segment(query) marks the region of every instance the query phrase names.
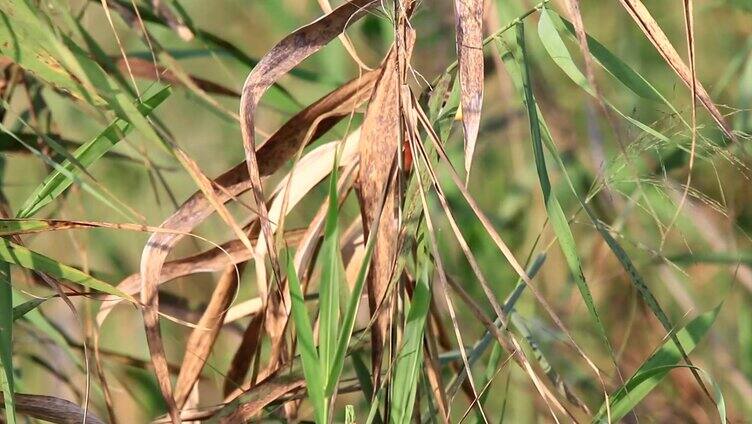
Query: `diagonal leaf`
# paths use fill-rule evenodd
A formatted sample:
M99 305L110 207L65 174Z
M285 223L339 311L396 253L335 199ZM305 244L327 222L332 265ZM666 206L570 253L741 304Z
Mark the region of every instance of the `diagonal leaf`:
M588 48L591 54L603 67L608 72L612 75L626 87L639 96L657 102L668 102L653 85L616 55L597 40L589 35L587 35ZM550 9L546 9L547 16L556 24L559 19L567 30L574 38L575 34L575 28L570 22L562 18ZM669 102L669 106L673 107Z
M369 271L375 243L377 230L379 226L380 215L377 215L377 221L372 224L373 231L369 235L365 248L365 252L344 313L338 337L336 349L330 373L327 378L326 391L327 396L331 396L333 393L340 376L344 363L345 356L350 342L366 279Z
M521 54L517 58L517 69L509 73L513 75L513 80L522 94L528 113L532 144L538 176L548 216L571 273L577 285L591 318L597 329L599 336L613 357L613 350L608 339L608 335L598 312L588 285L585 279L575 241L567 219L556 195L551 186L546 166L536 100L533 94L525 43L523 25L518 23L517 41ZM544 21L545 8L540 20ZM583 75L583 83L587 82Z
M47 297L45 298L34 298L30 300L16 306L12 308L13 312L12 311L13 321L14 321L24 316L31 311L35 309L51 297Z
M640 0L620 0L621 4L637 24L664 59L687 87L691 88L693 84L697 85L694 94L698 100L708 111L719 127L730 140L735 141L736 137L702 84L694 78L690 70L681 58L663 31L648 10Z
M121 139L131 131L133 126L118 118L103 131L88 142L76 149L73 155L81 166L88 167L100 158L116 145ZM54 170L34 191L27 199L17 216L19 218L27 218L33 215L44 206L53 200L69 187L74 182L69 177L58 170ZM138 106L138 111L146 117L170 95L170 87L165 87ZM67 160L60 165L74 176L80 173L79 169L75 167L70 161Z
M563 70L566 75L591 96L596 97L597 95L595 91L586 78L575 63L555 26L553 19L559 16L549 13L548 9L543 8L539 22L538 31L541 41L549 55L558 66ZM623 118L643 131L664 142L669 142L668 138L651 127L624 113L612 104L604 99L606 105L607 105Z
M104 104L103 99L93 92L74 74L65 65L71 64L64 59L69 59L72 55L63 44L53 35L53 31L38 18L28 4L23 0L9 0L0 3L0 56L8 56L22 67L59 90L68 93L74 97L100 106Z
M672 332L673 325L648 285L624 249L595 214L592 209L577 191L575 184L554 142L550 131L538 108L537 112L543 136L542 141L561 171L567 184L589 219L613 253L648 307L675 342L679 347L678 341ZM693 370L698 383L702 385L699 375ZM690 362L685 354L685 361Z
M631 378L610 397L610 416L611 422L617 422L629 413L644 397L648 395L677 364L682 358L682 354L676 344L667 339L662 346L641 365ZM677 332L675 336L678 340L686 353L691 353L713 325L722 305L697 317ZM606 422L606 407L604 403L596 415L594 422ZM717 401L723 398L716 395ZM720 409L722 403L718 401Z
M119 290L108 283L95 278L83 272L26 248L6 240L2 239L0 242L0 260L9 263L15 264L24 268L48 274L55 277L67 280L98 291L116 296L130 301L135 303L135 299Z

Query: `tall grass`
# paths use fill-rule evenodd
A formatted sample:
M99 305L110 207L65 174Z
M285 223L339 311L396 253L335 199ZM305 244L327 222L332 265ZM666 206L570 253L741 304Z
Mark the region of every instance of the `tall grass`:
M752 14L744 1L684 2L465 0L439 2L352 0L230 2L92 0L0 1L0 363L0 389L5 422L358 422L745 422L752 418L752 384L750 150L752 89Z

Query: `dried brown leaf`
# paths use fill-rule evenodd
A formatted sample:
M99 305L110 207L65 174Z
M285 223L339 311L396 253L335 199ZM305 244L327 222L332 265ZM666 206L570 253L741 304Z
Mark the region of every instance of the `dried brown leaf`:
M483 54L483 0L455 0L455 12L456 40L461 91L462 125L463 123L465 150L465 168L468 180L479 131L483 94L484 63Z
M85 414L83 409L74 403L64 399L50 396L15 393L14 398L17 412L24 415L46 421L59 424L79 424L83 422L91 424L104 424L104 422L90 412ZM0 392L0 401L4 397Z
M252 258L252 254L245 247L241 241L236 239L198 254L166 262L163 267L160 275L159 284L163 284L178 278L198 273L210 273L222 271L228 267L246 262ZM136 273L125 278L119 285L124 293L133 294L138 293L140 282L140 274ZM295 229L286 232L285 242L292 246L297 245L306 229ZM102 309L111 309L109 303L104 305ZM254 236L251 241L257 240Z
M239 277L234 266L229 266L221 275L213 292L208 305L195 328L192 332L188 341L175 388L175 400L178 408L182 408L196 383L206 361L210 354L224 321L225 315L233 300L238 288Z
M165 400L173 422L179 423L180 419L173 395L159 325L159 297L157 287L163 264L172 247L168 244L164 244L162 240L170 240L171 234L158 233L151 236L142 254L141 269L141 300L143 307L144 324L147 342L161 392ZM249 251L253 251L253 246L243 230L236 222L224 205L229 198L227 191L215 191L214 182L210 180L202 173L197 164L180 149L173 148L180 161L204 194L204 199L212 209L216 211L228 225ZM262 229L266 232L266 238L270 240L271 228L267 219L266 205L262 197L256 196L256 201L261 201L259 215ZM255 168L255 177L259 185L254 185L251 178L251 187L255 189L255 194L263 196L260 191L260 184L259 169ZM178 220L179 229L190 228L188 223L179 221L184 217L178 215ZM269 254L273 264L277 262L274 249L270 249ZM163 225L170 229L169 220ZM253 160L257 156L253 151ZM308 128L306 134L310 133Z
M265 315L262 313L255 315L247 327L244 333L240 344L232 360L229 368L225 376L223 392L225 397L229 397L241 390L243 386L243 381L249 369L252 362L257 354L264 322Z
M159 299L158 292L159 278L163 264L170 251L157 241L166 235L163 233L155 233L148 240L142 254L140 275L141 279L140 297L147 342L156 377L161 391L167 405L168 411L174 423L180 423L179 411L172 393L172 387L159 324ZM253 251L253 246L242 227L238 224L224 205L224 201L214 189L213 183L201 170L196 162L177 146L173 146L173 151L204 194L211 207L215 210L249 251Z
M250 73L243 86L240 103L241 130L247 166L253 195L260 219L261 226L265 239L271 241L273 232L270 225L261 182L261 172L256 150L255 133L255 111L264 93L281 77L311 55L319 50L344 31L347 27L365 14L368 8L380 4L374 0L352 0L344 4L318 20L297 30L283 39L263 57ZM272 246L268 246L268 252L277 281L281 281L276 249Z
M251 399L243 403L230 415L221 419L219 423L244 423L250 418L254 416L266 406L290 392L297 389L304 387L305 381L302 376L272 375L244 393L243 397L250 397Z
M358 55L356 50L352 43L344 32L338 36L344 48L359 67L365 70L371 70L362 60ZM331 13L333 9L329 1L330 0L317 0L322 10L326 13Z
M426 376L433 396L436 402L441 420L445 424L450 422L449 417L449 409L448 402L446 397L445 388L441 373L441 369L439 366L438 350L436 344L435 326L428 324L426 327L427 337L424 348Z
M368 98L378 76L378 72L374 71L365 73L328 94L293 117L259 148L260 170L262 176L271 175L296 153L312 125L316 123L314 134L307 142L314 141L357 107ZM182 204L180 208L160 225L161 231L149 227L150 232L164 231L153 242L163 247L164 252L169 252L183 237L215 211L202 191L198 191ZM215 179L212 184L223 189L218 194L221 201L226 202L250 189L250 184L246 164L242 162ZM164 273L172 278L160 277L159 281L164 282L191 272L191 261L195 260L206 265L211 272L223 269L227 263L215 267L211 266L219 256L225 256L223 252L214 249L209 253L200 255L184 261L174 261ZM97 317L100 326L111 310L121 300L114 297L108 297ZM137 275L125 279L118 286L129 293L140 284ZM233 243L234 249L227 248L234 256L241 253L242 243ZM321 121L316 119L323 114L328 114L327 118ZM200 270L202 266L196 265L195 270Z
M393 47L381 66L381 74L368 106L362 126L359 148L360 154L360 166L357 181L357 192L361 207L361 213L366 235L381 210L382 200L393 160L396 156L400 138L400 101L398 49ZM392 188L383 206L384 215L379 226L367 281L371 314L375 314L375 321L372 327L372 355L373 375L378 379L383 349L388 325L388 301L384 298L391 279L392 263L397 249L396 242L398 234L395 193ZM407 50L411 50L414 39L414 34L409 41ZM409 61L410 52L407 51L405 61Z

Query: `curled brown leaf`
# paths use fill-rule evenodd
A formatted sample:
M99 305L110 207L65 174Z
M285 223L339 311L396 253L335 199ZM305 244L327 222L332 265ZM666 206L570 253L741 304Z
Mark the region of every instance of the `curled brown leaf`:
M344 31L347 27L365 14L367 9L378 4L375 0L352 0L342 5L323 17L295 31L283 39L262 58L249 74L243 86L240 102L241 132L252 192L259 215L262 231L266 240L273 240L271 227L267 218L268 214L261 183L261 170L258 166L261 162L257 156L255 137L255 112L263 94L283 75L287 73L305 59L319 50ZM279 263L274 246L268 246L268 252L277 281L280 281Z

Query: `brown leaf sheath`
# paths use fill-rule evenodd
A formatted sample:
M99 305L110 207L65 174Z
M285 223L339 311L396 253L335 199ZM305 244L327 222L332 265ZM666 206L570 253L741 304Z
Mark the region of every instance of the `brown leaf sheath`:
M640 0L620 0L620 2L661 55L664 59L680 78L688 88L692 89L693 81L692 73L688 67L681 58L658 24L644 5ZM724 133L726 137L733 141L737 140L730 127L701 83L696 80L696 97L702 104L710 114Z
M268 213L264 198L259 163L256 152L255 133L255 111L263 95L278 79L311 55L319 50L344 31L349 25L365 15L367 9L380 4L375 0L352 0L342 5L330 13L308 25L302 27L283 39L262 58L249 74L243 86L240 101L241 131L247 166L253 195L260 218L262 232L266 240L274 240L271 227L267 218ZM279 264L274 246L269 243L267 247L276 279L279 283L280 279Z
M366 234L380 212L379 208L393 159L397 151L400 137L400 125L398 53L399 49L393 48L381 66L382 72L369 103L363 123L359 147L360 155L360 165L357 182L357 194L360 202L363 225ZM385 212L379 226L367 283L371 314L376 314L375 322L372 328L372 362L374 369L373 375L378 376L384 343L388 325L388 312L389 306L384 297L391 279L392 264L396 251L397 229L395 194L393 188L384 205ZM414 40L414 35L409 40L405 59L408 63Z
M483 32L482 28L483 16L483 0L455 0L456 40L461 92L462 121L464 134L466 183L469 176L479 129L483 95L484 62L483 57Z

